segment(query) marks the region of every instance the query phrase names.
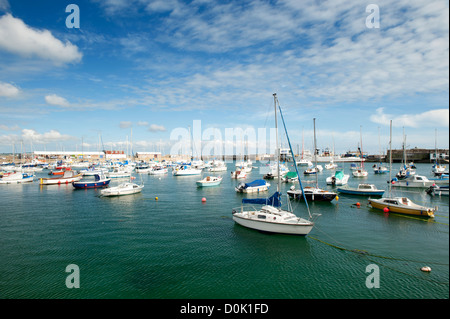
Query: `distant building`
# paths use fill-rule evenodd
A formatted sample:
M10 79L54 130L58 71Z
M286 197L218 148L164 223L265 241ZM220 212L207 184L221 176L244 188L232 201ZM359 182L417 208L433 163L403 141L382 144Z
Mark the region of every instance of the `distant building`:
M161 154L161 152L136 152L136 160L147 161L152 160L156 161L160 161L162 157Z
M117 160L126 159L127 156L126 155L124 152L125 151L104 151L106 158L106 160L114 160L119 159Z
M434 161L436 150L434 149L423 149L415 148L413 149L409 149L405 150L407 163L408 162L425 163L429 163ZM403 158L403 149L398 150L392 150L392 162L402 162ZM440 160L444 160L448 161L449 157L449 149L438 149L437 152ZM389 156L390 152L388 150L386 158L386 161L389 161Z
M36 158L41 159L67 159L71 158L80 159L105 159L105 153L103 152L90 152L68 151L34 151L33 153Z

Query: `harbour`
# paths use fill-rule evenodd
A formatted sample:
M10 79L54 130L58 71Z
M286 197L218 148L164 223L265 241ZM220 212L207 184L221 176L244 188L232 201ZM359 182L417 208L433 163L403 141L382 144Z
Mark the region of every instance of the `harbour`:
M24 299L57 300L67 304L74 300L142 300L147 314L175 318L189 316L279 318L311 312L333 300L340 311L347 300L356 309L373 309L360 304L365 300L432 300L431 304L449 299L449 121L448 22L449 2L444 0L375 3L316 1L240 1L80 0L70 4L57 1L0 0L0 296L18 310ZM115 312L117 305L101 308Z
M242 181L230 178L229 173L235 166L227 162L228 171L213 174L224 178L217 187L196 187L196 181L213 173L203 172L201 176L187 176L131 174L146 185L139 194L115 197L101 197L99 189L75 190L72 185L40 185L36 182L2 186L3 203L0 224L1 247L1 298L130 298L173 299L209 298L354 299L362 298L435 299L448 298L448 225L449 207L448 196L430 196L423 190L393 189L396 195L408 197L419 203L438 208L435 218L429 219L387 213L368 207L368 198L342 194L331 202L309 202L310 210L321 214L307 237L262 233L233 223L231 209L240 205L241 199L268 196L276 190L275 184L264 195L238 193L233 189ZM79 265L81 275L81 289L67 289L65 267L70 264ZM366 287L366 267L373 264L380 268L380 289ZM387 189L387 176L371 173L363 182L374 184L381 189ZM332 174L329 169L318 174L319 183L323 188L336 191L336 187L326 185L325 178ZM305 217L306 212L301 200L291 200L296 215ZM417 174L430 175L430 164L417 164ZM259 169L252 169L245 181L262 178ZM305 185L315 182L315 177L301 177ZM361 180L351 176L348 185L357 185ZM291 184L283 182L281 190L285 195ZM419 269L429 265L433 270L426 274ZM44 171L36 173L36 178L48 174ZM112 181L110 186L116 186L120 181ZM351 169L344 163L344 172Z

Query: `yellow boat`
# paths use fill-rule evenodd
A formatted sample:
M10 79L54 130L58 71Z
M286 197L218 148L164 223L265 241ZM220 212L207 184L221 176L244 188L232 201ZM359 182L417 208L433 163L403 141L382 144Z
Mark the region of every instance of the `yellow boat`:
M411 215L426 217L430 217L432 218L436 216L434 216L435 209L419 205L414 203L409 199L405 197L391 197L393 198L369 199L369 204L374 208L383 210L388 207L389 212Z

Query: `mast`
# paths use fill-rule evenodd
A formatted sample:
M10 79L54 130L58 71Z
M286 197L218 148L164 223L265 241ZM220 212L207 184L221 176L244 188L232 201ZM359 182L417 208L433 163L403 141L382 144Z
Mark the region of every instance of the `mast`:
M437 168L438 164L438 157L437 142L437 129L435 129L435 168Z
M316 152L317 148L316 141L316 135L315 122L316 118L313 118L314 137L314 156L315 166L316 174L315 172L316 182L316 188L318 188L318 176L317 159Z
M361 148L360 151L361 155L360 153L361 157L361 169L365 168L364 167L363 154L362 137L362 125L360 125L360 144Z
M280 172L280 160L279 147L278 134L277 115L277 111L276 104L277 100L276 93L273 94L274 98L274 102L275 118L276 139L276 149L275 154L276 152L277 168L277 175L278 179L277 188L277 192L279 192L281 191ZM280 206L279 209L281 209Z
M392 120L390 120L390 138L389 145L390 149L389 162L389 168L390 166L389 173L389 197L391 197L391 188L392 178L391 174L392 170Z

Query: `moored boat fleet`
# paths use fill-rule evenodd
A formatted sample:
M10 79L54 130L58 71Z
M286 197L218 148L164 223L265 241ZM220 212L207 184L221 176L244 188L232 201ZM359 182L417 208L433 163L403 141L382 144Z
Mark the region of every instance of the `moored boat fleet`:
M389 212L433 218L436 209L417 204L405 196L391 196L391 188L407 188L422 189L432 196L448 196L449 178L444 166L435 163L432 168L433 178L416 174L416 169L413 163L406 164L406 157L396 176L392 178L392 162L388 168L381 163L373 166L373 174L389 174L388 187L388 197L386 190L377 188L374 184L358 182L356 186L348 186L351 175L356 182L370 174L364 167L364 158L358 158L359 165L351 165L352 174L346 174L343 168L336 164L333 157L325 167L326 171L331 171L331 175L326 177L325 181L333 190L320 188L318 176L324 174L323 166L317 164L317 157L314 155L314 162L302 159L299 164L293 157L293 164L282 163L278 143L278 129L277 112L280 114L288 141L291 153L293 153L280 107L274 93L275 125L277 132L277 144L275 162L257 167L249 160L236 162L230 174L230 179L236 179L235 193L250 194L267 193L272 185L277 189L271 197L246 198L244 194L241 207L232 209L233 220L242 226L265 232L306 235L313 229L315 220L321 213L310 213L308 201L330 202L338 199L338 194L364 196L368 196L368 202L372 208ZM131 195L141 193L144 187L142 180L140 184L134 183L134 173L160 176L169 174L176 178L195 176L195 185L200 188L207 187L220 187L223 180L222 174L228 170L228 164L218 159L209 162L193 161L187 162L149 162L91 163L87 162L69 163L58 162L53 164L39 163L23 166L5 165L1 167L0 184L16 184L33 182L36 172L44 172L48 170L50 177L39 177L39 185L72 185L74 189L98 188L101 196L105 197ZM309 218L299 217L295 214L289 199L303 201ZM315 178L315 185L303 187L299 169L305 162L308 166L302 173L307 179L309 175ZM282 208L281 182L292 184L286 192L287 208ZM257 176L251 171L255 168L259 168L259 173L263 176ZM111 179L119 181L119 185L111 186ZM314 145L316 143L314 118ZM252 205L263 205L257 209ZM251 204L250 209L243 204ZM289 170L293 167L294 171Z

